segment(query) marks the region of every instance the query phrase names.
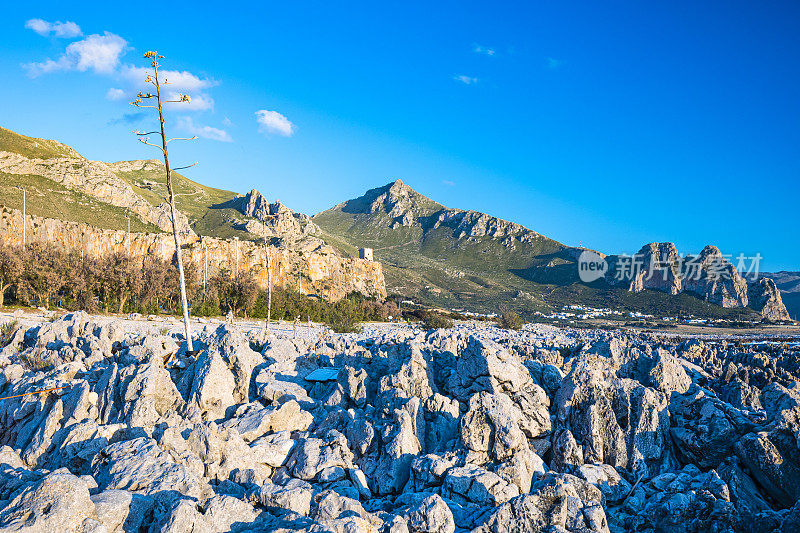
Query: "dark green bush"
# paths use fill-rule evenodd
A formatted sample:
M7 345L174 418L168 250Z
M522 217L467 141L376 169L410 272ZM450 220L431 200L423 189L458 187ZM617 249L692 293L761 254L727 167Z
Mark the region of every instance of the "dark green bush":
M427 310L423 313L422 322L423 327L430 330L435 329L451 329L454 325L453 320L449 317L434 311Z
M4 323L0 327L0 348L4 347L10 343L19 325L19 321L16 319L14 319Z
M512 311L506 310L501 313L499 321L499 326L505 329L516 330L520 330L524 323L521 317L517 314Z

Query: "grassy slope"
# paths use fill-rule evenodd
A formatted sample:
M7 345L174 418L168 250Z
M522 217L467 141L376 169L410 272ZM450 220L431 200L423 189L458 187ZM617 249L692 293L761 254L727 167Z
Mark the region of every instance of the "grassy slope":
M16 153L20 154L28 158L35 158L46 159L58 157L68 157L74 155L70 148L63 144L53 140L47 140L24 136L7 129L0 127L0 150Z
M129 210L103 203L87 195L69 190L59 184L40 176L23 176L0 174L0 203L15 209L22 209L21 192L14 188L18 186L28 186L28 212L35 215L89 223L105 229L125 229L127 225L126 215ZM187 215L194 229L199 234L225 238L237 236L243 239L254 238L251 234L234 228L232 221L237 213L233 209L213 207L237 196L234 192L203 186L177 173L173 173L173 182L178 209ZM24 136L0 127L0 150L16 153L28 158L81 157L67 146L55 141ZM155 206L164 201L167 192L162 165L158 170L147 171L117 172L118 176L132 186L135 192ZM143 222L135 215L131 214L131 231L159 231L151 224Z
M0 172L0 204L9 208L22 210L23 206L22 192L15 187L22 186L26 187L26 205L27 213L38 216L91 224L100 228L121 230L127 228L126 214L130 211L126 209L101 202L90 196L66 188L59 184L40 176L26 175L11 175ZM157 228L151 224L144 223L133 214L130 218L131 231L142 232L157 232Z
M205 186L197 183L178 173L173 173L173 185L176 196L176 207L187 216L193 228L198 234L224 238L239 237L247 241L254 238L252 234L235 228L232 221L236 218L243 219L242 215L233 209L214 207L236 197L237 193ZM134 191L153 205L157 205L166 200L167 194L163 165L160 165L158 170L142 170L115 173L133 187Z

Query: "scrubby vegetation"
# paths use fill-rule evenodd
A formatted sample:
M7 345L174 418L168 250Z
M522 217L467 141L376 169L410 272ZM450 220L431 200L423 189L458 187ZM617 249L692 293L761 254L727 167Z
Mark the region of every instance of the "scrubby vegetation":
M4 347L10 343L13 337L19 324L19 321L15 319L3 323L0 327L0 348Z
M453 327L454 323L451 317L445 315L435 311L430 310L426 310L421 313L422 323L423 327L430 330L435 329L448 329Z
M508 310L503 310L499 318L499 326L505 329L516 330L520 330L524 323L522 319L519 315L512 311Z
M48 308L81 309L91 312L101 312L156 314L180 314L180 300L175 271L175 264L152 257L137 259L126 254L116 253L97 259L82 257L76 252L65 252L57 247L32 242L25 249L0 245L0 287L7 303ZM304 295L290 289L275 289L272 293L271 319L324 322L337 332L357 331L357 323L368 321L383 321L402 316L394 299L381 302L354 292L334 303L317 297ZM185 266L191 313L195 316L225 316L230 310L235 316L264 319L267 315L267 292L258 287L252 275L245 271L233 277L229 271L221 271L209 279L204 290L196 270L189 263Z

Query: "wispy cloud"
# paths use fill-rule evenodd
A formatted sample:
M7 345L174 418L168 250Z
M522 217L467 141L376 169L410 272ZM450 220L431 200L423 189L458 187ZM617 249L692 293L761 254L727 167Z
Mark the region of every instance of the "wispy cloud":
M119 100L124 98L126 93L122 89L116 88L110 88L106 95L106 99L114 101Z
M442 180L442 184L448 186L448 187L452 187L455 186L455 182L451 180Z
M545 60L545 64L548 69L557 69L561 67L564 63L564 62L565 61L550 57L546 57Z
M183 116L178 118L177 126L179 129L197 137L224 142L233 142L232 138L227 131L217 128L196 124L192 118L187 116Z
M264 110L260 110L255 113L257 122L259 125L258 131L262 133L273 134L289 137L293 135L296 128L294 124L289 121L285 116L275 111Z
M476 44L473 47L473 52L479 54L485 55L491 57L497 55L496 49Z
M56 60L50 59L37 63L30 63L23 65L32 77L61 70L76 70L81 72L90 71L100 74L112 74L119 65L120 59L127 49L127 41L118 35L106 31L103 35L94 34L68 45L64 53Z
M479 81L477 77L472 77L465 75L457 75L453 77L454 80L462 83L466 85L473 85L477 83Z
M179 94L188 94L192 97L190 103L181 103L179 108L183 111L200 111L214 109L214 99L204 91L219 84L215 80L198 76L188 71L166 70L159 70L159 80L168 80L169 84L165 94L167 100L179 100ZM142 88L149 71L144 67L137 67L127 64L120 67L118 76L128 84L130 96L134 95Z
M133 99L138 92L152 88L144 83L148 72L146 68L122 63L122 58L130 48L127 41L120 36L106 31L103 35L95 34L69 44L61 55L55 59L49 58L41 62L28 63L23 65L30 76L35 77L58 71L67 71L90 72L111 77L116 80L115 87L109 89L105 97L110 100ZM162 92L168 100L178 100L180 94L187 94L192 97L190 103L180 103L181 111L201 111L214 109L214 100L206 91L219 83L214 80L185 71L163 69L159 71L161 81L167 79L170 83ZM25 24L38 33L48 34L61 32L63 35L67 30L61 27L71 24L80 31L76 24L72 23L49 23L40 19L34 19Z
M135 124L140 122L146 118L146 113L142 112L133 112L131 113L125 113L120 117L109 120L108 125L121 125L119 124L130 125Z
M82 32L80 28L76 23L69 21L63 23L59 21L53 22L49 22L42 19L30 19L25 23L25 27L44 37L53 36L60 38L73 38L81 36Z

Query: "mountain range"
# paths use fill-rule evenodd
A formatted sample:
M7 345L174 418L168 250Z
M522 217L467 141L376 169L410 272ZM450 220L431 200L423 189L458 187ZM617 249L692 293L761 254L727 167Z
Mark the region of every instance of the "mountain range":
M311 217L293 211L278 201L270 202L256 190L243 195L202 185L175 173L176 205L181 214L179 225L184 232L223 238L270 241L274 246L355 256L360 248L373 248L376 260L383 262L387 291L424 304L455 310L493 312L505 307L528 314L538 311L548 312L573 304L615 308L659 315L689 314L729 318L753 318L760 314L773 319L789 318L772 280L748 284L734 270L730 283L713 282L707 277L692 285L674 279L663 284L643 280L612 284L602 279L588 284L579 281L577 260L586 249L567 246L520 225L479 212L446 207L422 195L398 179ZM14 209L22 209L21 186L26 188L27 211L34 215L92 224L101 228L153 232L170 230L162 163L154 160L138 160L109 163L88 160L70 147L56 141L31 138L0 127L0 205ZM641 248L646 257L671 257L677 253L671 243L654 243ZM708 246L700 253L708 264L720 251Z

